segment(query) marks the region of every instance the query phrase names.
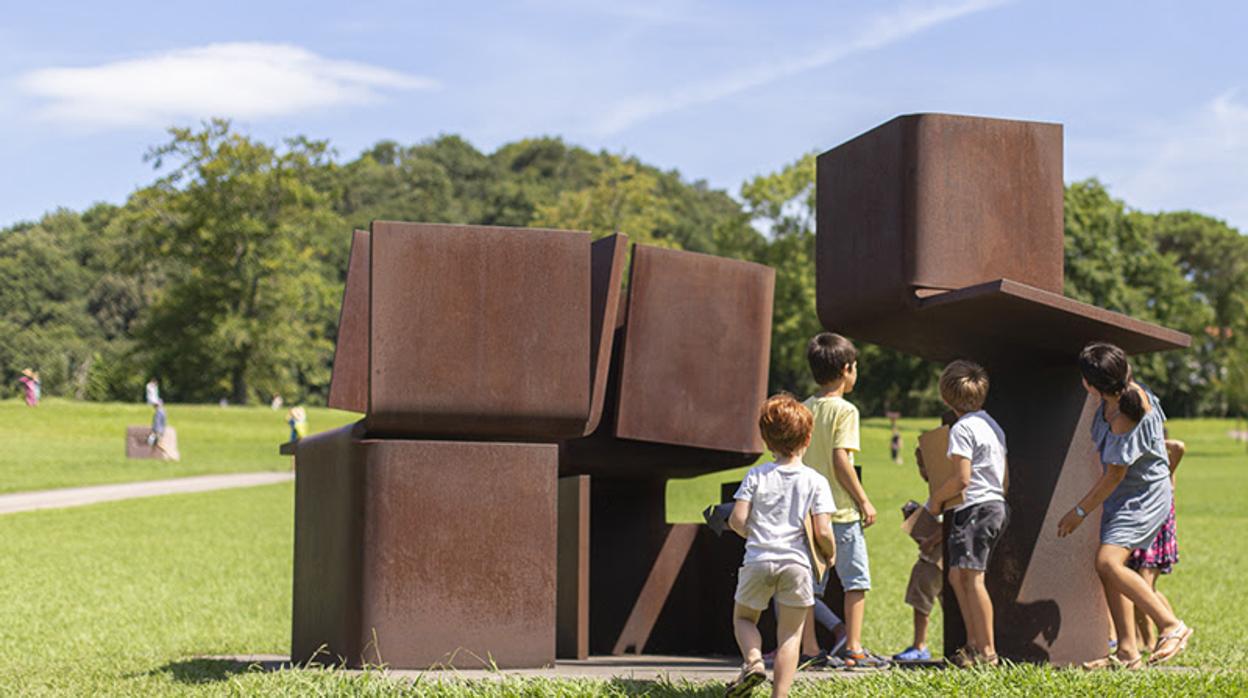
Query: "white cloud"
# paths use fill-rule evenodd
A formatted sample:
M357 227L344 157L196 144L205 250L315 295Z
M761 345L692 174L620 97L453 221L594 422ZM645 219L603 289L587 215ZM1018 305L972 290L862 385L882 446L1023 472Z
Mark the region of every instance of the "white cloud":
M1189 209L1224 219L1244 232L1248 232L1248 169L1248 92L1237 88L1227 90L1195 109L1164 122L1146 124L1140 128L1092 145L1103 159L1099 169L1103 180L1131 206L1148 211Z
M877 17L852 38L789 60L760 65L661 93L634 96L622 101L591 128L597 135L612 135L655 116L711 102L816 68L826 66L857 54L886 46L948 21L1006 4L1012 0L966 0L953 4L931 5L906 5L894 12Z
M39 69L22 75L18 84L24 92L47 101L36 112L47 119L89 126L167 125L171 120L220 116L249 119L274 117L334 106L375 101L383 91L435 88L436 81L358 62L328 59L294 45L258 43L219 43L87 67Z

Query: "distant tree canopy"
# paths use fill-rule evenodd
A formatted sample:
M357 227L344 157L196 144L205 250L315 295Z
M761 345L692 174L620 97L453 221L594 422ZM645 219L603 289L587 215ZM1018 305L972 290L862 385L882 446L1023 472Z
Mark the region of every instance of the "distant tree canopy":
M412 146L383 140L345 164L335 159L328 143L296 137L275 145L258 142L220 120L195 129L171 129L168 141L147 153L157 177L119 206L100 204L80 213L64 209L0 230L0 377L11 386L21 368L40 370L46 394L100 400L139 400L148 377L160 378L164 396L177 401L266 401L276 392L290 401L323 403L327 390L350 232L378 219L581 229L600 237L620 230L638 242L727 256L771 265L777 272L770 388L803 394L815 389L805 363L806 341L821 329L814 309L814 157L807 154L779 171L746 181L736 197L620 154L589 151L550 137L521 140L484 154L458 136L444 135ZM1129 209L1094 179L1066 187L1066 293L1072 297L1186 331L1195 337L1192 349L1139 358L1138 374L1162 395L1174 415L1223 415L1248 413L1248 240L1221 221L1192 212L1148 214ZM880 347L862 345L862 377L854 397L867 415L894 408L910 414L937 412L936 366Z

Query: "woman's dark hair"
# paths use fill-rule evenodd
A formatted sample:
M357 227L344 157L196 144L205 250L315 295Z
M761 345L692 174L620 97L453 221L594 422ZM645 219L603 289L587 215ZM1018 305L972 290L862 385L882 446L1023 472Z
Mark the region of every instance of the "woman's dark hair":
M1132 370L1128 359L1124 351L1113 344L1101 342L1093 342L1084 347L1079 356L1079 365L1083 378L1095 389L1105 395L1119 397L1120 411L1134 421L1138 422L1145 416L1143 403L1137 391L1128 389L1132 381Z

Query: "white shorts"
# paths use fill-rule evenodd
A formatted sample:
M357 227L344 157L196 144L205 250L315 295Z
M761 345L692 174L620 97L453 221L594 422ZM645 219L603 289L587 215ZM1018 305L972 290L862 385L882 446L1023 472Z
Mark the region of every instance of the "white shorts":
M739 604L757 611L765 610L773 596L778 604L794 607L809 607L814 605L814 599L811 570L808 566L792 562L756 562L743 565L739 570L735 601Z

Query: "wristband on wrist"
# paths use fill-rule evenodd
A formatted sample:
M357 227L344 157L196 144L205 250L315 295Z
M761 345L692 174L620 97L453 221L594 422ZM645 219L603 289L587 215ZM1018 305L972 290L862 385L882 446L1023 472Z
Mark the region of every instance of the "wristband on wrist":
M1075 508L1075 513L1081 518L1086 518L1087 513L1079 504Z

